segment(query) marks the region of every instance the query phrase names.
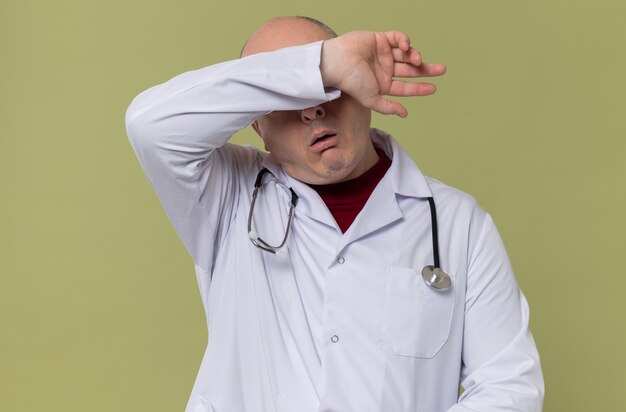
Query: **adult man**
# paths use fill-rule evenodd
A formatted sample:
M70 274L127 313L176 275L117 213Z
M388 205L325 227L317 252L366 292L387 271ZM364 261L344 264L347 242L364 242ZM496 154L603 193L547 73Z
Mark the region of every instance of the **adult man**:
M424 64L404 32L353 32L336 38L326 27L309 19L289 17L269 20L248 40L240 59L185 73L136 97L127 112L127 126L131 142L172 223L193 258L208 322L209 343L186 411L286 411L540 411L544 389L537 352L528 329L528 310L493 222L471 197L423 175L393 138L370 126L370 110L405 117L405 107L382 96L414 96L434 93L432 84L402 82L393 77L437 76L446 71L444 65ZM441 265L450 275L451 288L428 287L420 270L436 260L431 239L431 212L428 197L434 197L439 224ZM271 154L226 143L231 135L251 123ZM259 195L250 199L256 181ZM459 399L459 384L465 389Z

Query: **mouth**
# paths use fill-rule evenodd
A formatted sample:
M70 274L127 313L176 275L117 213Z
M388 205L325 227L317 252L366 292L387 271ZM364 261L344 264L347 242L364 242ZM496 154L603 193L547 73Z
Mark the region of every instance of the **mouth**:
M337 138L337 134L332 131L327 130L323 130L314 134L312 140L310 147L315 152L321 152L327 149L336 145L338 140Z

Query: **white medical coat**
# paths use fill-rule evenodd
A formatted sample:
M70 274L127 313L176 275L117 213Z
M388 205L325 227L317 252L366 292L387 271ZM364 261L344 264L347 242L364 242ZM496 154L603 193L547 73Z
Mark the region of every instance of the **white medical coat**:
M134 149L167 214L194 261L208 325L209 340L186 412L332 412L541 411L543 383L537 351L528 327L528 305L517 285L505 249L492 220L471 196L425 176L393 138L373 128L370 137L392 160L391 166L348 231L342 234L322 199L310 187L290 177L268 156L251 147L242 147L226 143L230 136L262 115L275 110L299 110L339 97L338 90L324 90L319 69L321 42L254 55L188 72L139 94L127 110L127 130ZM276 181L294 189L299 198L287 244L276 256L252 245L248 237L247 221L255 177L264 165L272 172L262 189L254 211L254 228L268 243L280 243L286 227L290 196ZM434 262L428 196L434 196L438 212L441 265L452 277L452 289L443 293L427 287L421 276L421 268ZM459 384L465 389L459 398Z

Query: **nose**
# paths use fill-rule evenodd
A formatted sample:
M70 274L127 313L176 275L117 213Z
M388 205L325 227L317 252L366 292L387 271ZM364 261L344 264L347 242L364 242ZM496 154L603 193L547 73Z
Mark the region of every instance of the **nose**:
M302 121L308 124L314 120L321 119L325 118L326 112L322 105L319 105L308 108L302 110L301 115Z

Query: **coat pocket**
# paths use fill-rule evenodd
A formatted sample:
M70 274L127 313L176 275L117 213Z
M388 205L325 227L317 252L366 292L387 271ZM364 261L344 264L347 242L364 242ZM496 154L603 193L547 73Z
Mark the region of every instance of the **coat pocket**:
M383 332L397 355L421 358L433 358L445 344L449 337L455 304L455 284L446 292L431 289L424 281L420 273L416 269L408 268L390 267L386 277L385 304L383 318Z

